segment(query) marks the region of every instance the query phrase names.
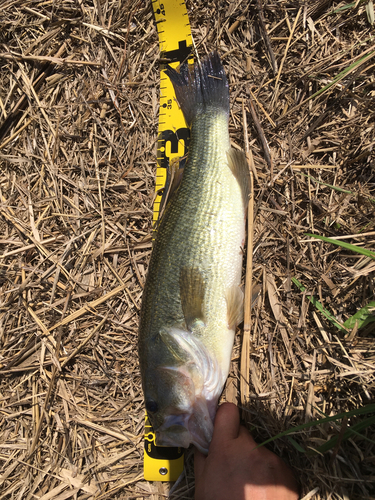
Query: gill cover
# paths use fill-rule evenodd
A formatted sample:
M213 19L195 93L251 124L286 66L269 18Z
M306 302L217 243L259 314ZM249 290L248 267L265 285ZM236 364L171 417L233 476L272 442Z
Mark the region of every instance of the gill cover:
M181 365L159 367L160 371L173 378L175 383L188 401L183 407L171 407L165 417L162 425L155 429L156 441L156 446L178 446L187 447L192 443L202 452L207 453L213 430L213 422L219 397L222 389L222 373L217 361L198 337L189 331L178 328L163 329L160 333L163 342L173 355L174 359L179 360Z

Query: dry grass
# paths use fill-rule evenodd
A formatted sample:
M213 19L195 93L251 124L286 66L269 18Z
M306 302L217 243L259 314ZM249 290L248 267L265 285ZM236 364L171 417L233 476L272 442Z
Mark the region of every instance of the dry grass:
M146 483L142 478L143 403L136 349L139 306L151 248L151 219L154 184L158 111L158 40L149 1L37 1L3 0L0 11L0 232L0 499L153 499L166 497L170 485ZM329 236L351 236L346 241L374 250L375 132L374 36L362 1L344 11L345 1L188 1L192 33L200 55L217 47L223 59L231 86L231 138L242 149L249 143L255 163L253 281L261 283L263 292L251 316L248 400L244 414L259 441L309 420L358 408L374 400L375 375L374 323L345 337L307 301L311 293L342 322L374 298L374 263L370 259L306 237L306 231ZM298 452L286 437L270 446L296 469L306 499L357 499L375 496L374 424L322 456L311 451L334 435L342 436L346 424L339 422L306 429L293 437L307 452ZM233 370L225 396L240 401L239 366L241 339L239 332L233 354ZM186 474L171 497L191 498L195 487L189 451ZM301 293L291 281L296 276L309 292ZM355 416L346 423L352 425L361 420Z

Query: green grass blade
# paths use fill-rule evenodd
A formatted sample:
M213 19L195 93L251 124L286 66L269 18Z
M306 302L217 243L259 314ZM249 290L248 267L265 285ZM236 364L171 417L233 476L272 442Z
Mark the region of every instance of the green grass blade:
M374 445L375 445L375 441L360 433L353 429L353 427L352 426L351 430L353 434L359 437L363 440L368 442Z
M332 14L336 14L344 11L350 9L354 8L357 4L357 2L352 2L350 3L340 7L335 8L331 13ZM358 5L360 5L368 1L369 0L361 0Z
M351 251L364 255L370 258L375 260L375 253L367 249L339 240L337 240L330 238L318 235L307 233L305 233L305 235L313 238L319 239L319 240L339 246Z
M339 192L345 193L346 194L350 194L354 196L358 196L359 195L355 192L336 186L329 184L319 180L312 176L307 174L302 173L304 172L299 172L299 174L310 179L319 184L330 188ZM365 194L362 194L362 196L365 196L370 202L375 203L375 199Z
M359 329L374 321L375 321L375 301L371 301L365 306L359 310L352 316L344 322L344 326L349 329L353 329L357 321L358 329Z
M351 194L353 195L356 194L351 191L332 185L329 184L322 181L320 181L314 177L310 175L305 174L302 172L299 173L305 177L309 178L315 182L321 185L323 185L333 189L339 192L344 192L342 193Z
M334 421L336 422L343 419L345 417L349 418L353 416L366 415L371 413L375 413L375 404L369 404L360 408L346 412L341 413L334 416L328 417L323 418L319 420L307 422L298 426L288 429L280 433L275 436L268 439L256 447L263 446L267 444L285 436L292 435L311 427L313 427Z
M346 10L353 8L355 6L356 2L351 2L353 3L347 4L345 5L337 8L332 11L333 14L339 13Z
M326 309L324 307L314 296L308 294L308 298L313 305L335 326L341 331L348 333L348 332L344 326L338 322L330 312ZM305 292L306 288L294 277L292 277L292 282L301 290L299 291Z
M306 450L301 446L300 445L295 439L290 436L287 436L288 441L291 443L296 450L302 453L306 453Z
M373 51L365 55L359 59L343 70L334 77L331 82L315 93L308 99L311 100L315 98L324 93L344 78L350 73L357 67L373 57L375 55L375 51Z
M371 425L375 424L375 416L367 418L358 422L351 427L348 427L345 431L340 441L344 441L355 435L356 435ZM339 435L336 435L317 449L318 453L324 453L332 449L336 446L339 439Z

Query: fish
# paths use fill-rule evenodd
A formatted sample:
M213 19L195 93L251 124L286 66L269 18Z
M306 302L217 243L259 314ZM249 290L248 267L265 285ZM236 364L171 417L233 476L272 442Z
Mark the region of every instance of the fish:
M157 230L143 293L140 317L138 342L139 360L146 411L153 427L157 446L189 448L190 443L207 455L213 431L213 424L219 399L228 376L236 327L243 319L243 293L240 289L250 177L245 154L231 147L228 127L229 115L229 86L219 55L213 51L200 63L180 65L179 72L168 66L165 72L171 81L175 90L176 98L191 132L188 154L179 185L169 197Z

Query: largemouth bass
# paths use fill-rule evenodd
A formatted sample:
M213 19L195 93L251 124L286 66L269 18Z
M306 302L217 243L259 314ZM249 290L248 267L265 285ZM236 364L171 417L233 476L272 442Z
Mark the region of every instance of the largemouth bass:
M229 107L229 93L227 80L219 56L214 52L192 69L182 64L179 73L170 67L165 71L173 84L178 102L191 129L191 138L188 156L180 184L168 202L158 228L143 295L139 333L139 356L146 410L153 426L158 446L188 447L192 443L201 451L207 453L213 430L213 423L219 398L228 375L236 325L243 320L243 294L240 288L246 215L249 187L249 173L244 153L231 148L228 129Z

